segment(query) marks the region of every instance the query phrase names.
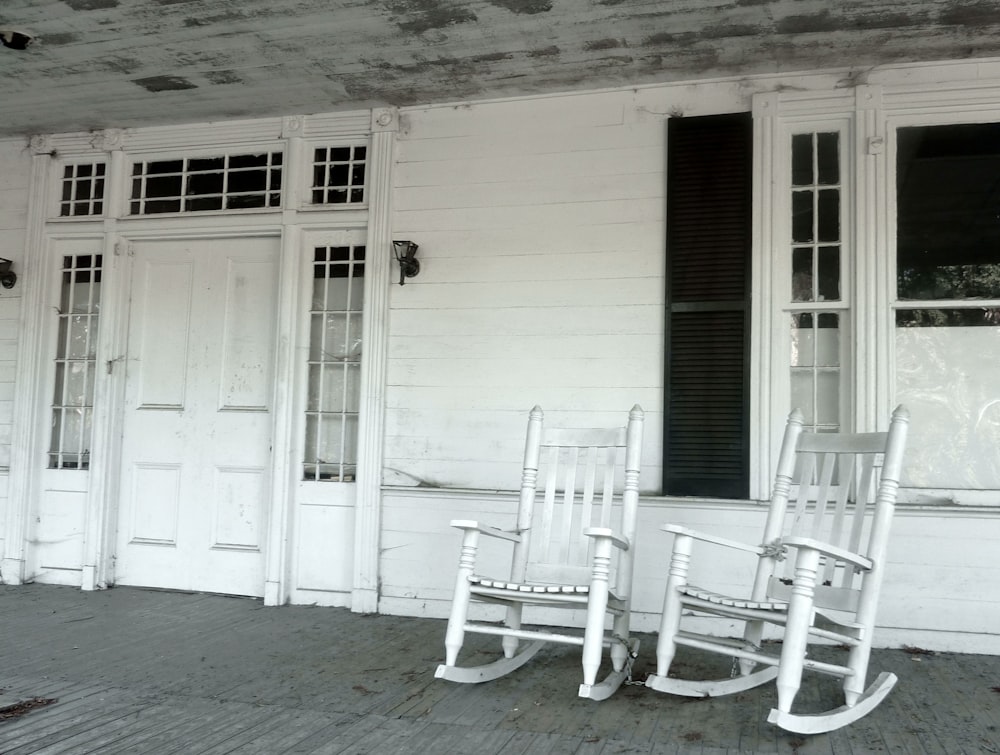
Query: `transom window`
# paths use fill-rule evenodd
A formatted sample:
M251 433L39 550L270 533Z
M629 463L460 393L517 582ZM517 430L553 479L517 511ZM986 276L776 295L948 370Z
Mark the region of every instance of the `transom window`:
M313 204L357 204L365 202L366 157L367 151L365 146L355 145L318 148L314 150L313 176L311 200Z
M64 166L60 207L60 217L102 215L105 184L105 163L81 163Z
M58 319L58 333L55 364L55 375L49 467L55 469L89 469L90 447L95 379L102 265L102 255L74 255L63 257L61 292Z
M130 213L134 215L280 207L283 153L273 152L134 162L132 172Z
M362 346L363 281L365 261L365 247L361 245L316 247L314 251L306 419L304 479L349 482L355 480L357 460L358 415L360 400L360 369Z

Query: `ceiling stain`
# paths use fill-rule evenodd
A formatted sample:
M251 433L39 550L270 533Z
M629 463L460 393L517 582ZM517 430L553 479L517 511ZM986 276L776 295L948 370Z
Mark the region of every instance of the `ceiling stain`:
M473 11L458 4L434 0L394 0L386 4L387 9L395 16L406 18L394 21L402 32L420 34L428 31L477 21L478 17Z
M552 3L547 0L487 0L491 5L508 10L514 13L523 14L532 14L544 13L552 10Z
M978 26L986 24L995 24L1000 23L1000 8L993 2L978 2L974 3L955 3L938 15L940 23L951 25L972 26Z
M669 83L711 77L793 73L824 68L866 70L884 64L1000 56L1000 1L991 0L675 0L247 0L0 0L2 25L30 29L41 43L23 56L5 56L2 135L88 128L193 123L233 114L271 116L287 113L426 104Z
M627 42L622 39L607 38L607 39L594 40L584 43L584 49L588 51L607 50L628 47Z
M197 88L197 85L182 77L176 76L154 76L145 78L133 79L134 83L146 89L151 92L172 91L191 89Z
M108 9L119 7L119 0L63 0L67 6L76 11L86 11Z
M70 44L80 40L80 35L72 32L61 33L47 34L40 41L44 43L47 46L52 46Z
M234 71L230 70L219 70L206 72L206 78L213 84L233 84L242 83L243 79Z
M815 33L834 31L840 28L841 24L827 9L815 14L790 16L778 21L775 26L778 34L792 34Z
M743 37L752 37L761 33L761 29L756 26L746 24L742 25L730 24L710 26L704 28L702 32L702 37L706 39L721 39Z

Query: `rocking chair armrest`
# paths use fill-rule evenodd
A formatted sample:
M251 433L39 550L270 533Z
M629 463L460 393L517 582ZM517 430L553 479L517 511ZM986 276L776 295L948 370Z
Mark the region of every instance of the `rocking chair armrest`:
M745 551L759 555L762 555L764 551L763 547L759 545L753 545L705 533L677 525L669 524L661 526L661 529L672 534L690 537L694 539L722 546Z
M473 520L451 520L450 525L456 528L468 531L474 530L488 536L500 539L508 540L514 542L521 542L521 537L520 533L503 530L490 526L481 524Z
M617 534L611 528L597 527L591 527L584 530L584 535L594 538L609 538L612 544L622 550L629 550L629 541L625 538Z
M844 561L866 571L872 568L873 563L870 559L848 550L811 538L796 536L790 536L781 539L781 544L789 546L815 550L825 555L830 556L837 560Z

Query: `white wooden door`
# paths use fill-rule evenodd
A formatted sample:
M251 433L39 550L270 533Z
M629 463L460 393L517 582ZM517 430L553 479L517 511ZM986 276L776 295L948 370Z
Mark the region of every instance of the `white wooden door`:
M279 245L276 237L135 241L134 246L123 427L122 463L115 582L123 584L261 596L264 588L264 550L269 494L270 440Z

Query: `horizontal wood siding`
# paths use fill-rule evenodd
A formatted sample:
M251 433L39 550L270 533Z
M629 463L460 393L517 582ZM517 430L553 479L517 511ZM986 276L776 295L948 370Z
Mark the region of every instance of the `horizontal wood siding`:
M20 276L23 271L23 252L26 236L28 197L31 160L24 139L12 140L0 140L0 238L4 238L0 256L13 261L13 270ZM0 289L0 556L4 549L4 531L2 524L6 522L6 507L8 495L7 474L10 465L11 433L14 399L14 380L17 355L22 280L13 289Z
M625 424L629 408L637 402L646 410L646 439L641 486L652 492L659 487L662 386L664 120L639 118L632 93L617 93L407 111L402 114L394 203L394 235L420 243L421 275L392 288L386 420L386 482L391 484L516 490L528 409L539 403L551 422L595 426Z
M23 140L2 140L0 144L0 237L4 238L0 256L13 261L13 269L19 276L23 274L23 253L26 235L29 183L31 163L30 155ZM11 289L0 289L0 469L8 469L10 461L11 428L14 393L14 373L17 355L22 279ZM7 497L5 488L0 495Z
M995 554L1000 535L1000 510L901 506L895 520L875 639L876 647L911 645L942 651L1000 654L1000 594L991 586L1000 581L1000 565ZM500 527L512 526L516 508L515 494L480 493L475 495L433 491L385 491L381 569L383 590L379 609L387 613L447 617L461 542L461 533L448 525L453 518L473 519ZM639 631L657 631L673 538L659 528L669 522L748 543L758 543L766 512L763 506L735 502L679 501L645 498L639 510L633 606L637 613L632 624ZM755 561L749 554L696 543L690 581L718 591L745 590L752 581ZM510 553L508 543L484 538L482 548L490 566L482 568L483 573L501 573ZM742 628L713 621L719 634L740 634ZM556 623L565 618L555 614L544 617Z

